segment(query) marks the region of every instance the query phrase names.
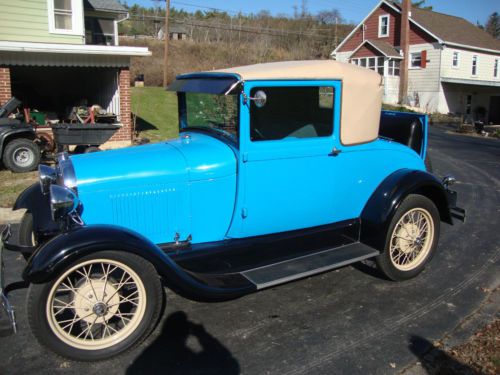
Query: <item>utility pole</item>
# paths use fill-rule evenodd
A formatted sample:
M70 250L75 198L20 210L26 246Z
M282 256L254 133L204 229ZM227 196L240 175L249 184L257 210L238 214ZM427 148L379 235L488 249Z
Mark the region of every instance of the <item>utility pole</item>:
M399 95L398 100L399 104L405 104L406 99L408 90L408 77L409 55L409 34L410 30L409 17L411 10L411 0L403 0L402 4L401 19L400 40L400 44L403 51L403 59L400 66L400 76Z
M169 38L169 26L170 4L170 0L166 0L165 22L164 29L164 52L163 81L163 85L165 89L168 85L168 60Z
M336 15L335 20L335 43L334 41L335 49L338 45L338 18Z

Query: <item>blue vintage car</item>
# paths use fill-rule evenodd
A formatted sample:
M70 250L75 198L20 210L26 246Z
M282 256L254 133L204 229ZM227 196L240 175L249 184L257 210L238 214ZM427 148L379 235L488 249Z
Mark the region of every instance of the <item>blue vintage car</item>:
M169 88L178 93L180 137L154 144L83 155L60 154L55 168L40 166L40 182L21 193L13 209L27 208L16 239L7 227L2 236L2 247L21 252L29 259L22 277L30 284L27 306L30 326L40 342L61 355L78 360L93 361L116 355L140 343L151 331L161 314L164 286L187 298L205 301L225 300L364 260L374 260L382 275L393 280L405 280L420 273L436 251L441 221L452 224L453 218L464 220L465 212L456 206L456 193L447 187L454 179L439 180L426 169L427 119L425 115L381 111L382 81L376 72L328 60L264 64L210 72L181 75ZM13 311L1 283L2 303L13 319Z

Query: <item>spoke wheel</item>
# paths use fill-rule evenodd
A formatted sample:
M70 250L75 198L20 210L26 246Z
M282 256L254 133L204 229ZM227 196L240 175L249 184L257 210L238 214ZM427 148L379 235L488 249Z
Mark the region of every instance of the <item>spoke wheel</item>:
M146 301L145 287L138 275L129 267L119 262L103 259L96 259L79 264L66 271L54 284L50 292L46 310L47 318L55 334L63 341L75 347L82 349L102 349L116 344L124 339L134 331L144 316Z
M161 284L154 268L150 263L133 254L108 251L83 258L67 268L49 284L31 284L28 299L28 316L31 328L39 341L59 354L74 359L83 361L105 359L123 352L135 346L149 334L159 318L163 297Z
M425 260L431 248L434 235L434 222L429 212L422 208L416 208L407 212L397 223L393 231L390 246L390 257L393 264L398 270L407 271L416 268Z
M405 198L396 211L389 224L386 234L385 247L381 254L375 260L378 268L387 278L398 281L410 279L423 271L426 265L432 258L437 247L440 229L440 216L435 204L425 196L414 194Z

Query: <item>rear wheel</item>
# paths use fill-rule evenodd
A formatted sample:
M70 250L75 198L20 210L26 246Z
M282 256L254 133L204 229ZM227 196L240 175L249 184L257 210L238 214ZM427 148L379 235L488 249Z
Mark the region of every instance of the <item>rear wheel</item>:
M162 304L163 292L159 278L152 264L137 255L112 251L106 251L85 257L75 262L48 284L31 284L28 296L28 318L32 331L39 341L60 355L76 360L91 361L105 359L119 354L139 344L151 331L159 317Z
M393 218L386 235L385 251L376 258L376 263L380 271L388 278L394 280L405 280L416 276L422 271L433 256L437 246L440 228L440 219L438 210L432 201L425 197L420 195L409 195L401 204Z
M11 141L6 145L3 155L3 162L6 167L13 172L19 173L32 171L36 169L40 161L40 149L34 142L29 139L23 138L19 138Z

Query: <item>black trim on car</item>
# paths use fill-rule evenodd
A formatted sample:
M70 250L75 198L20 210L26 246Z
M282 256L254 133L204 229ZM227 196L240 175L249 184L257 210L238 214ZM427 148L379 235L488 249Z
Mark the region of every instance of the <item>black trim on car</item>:
M23 208L32 213L33 217L33 230L38 238L52 236L60 232L60 224L56 222L52 219L50 204L50 198L48 194L46 195L43 194L39 183L35 183L24 190L17 199L13 207L13 210L17 210Z
M361 242L373 247L378 250L383 251L385 244L386 233L391 220L397 209L406 196L410 194L419 194L425 196L434 202L440 214L441 220L449 224L453 224L450 204L448 198L448 191L436 177L429 173L424 171L407 169L401 169L388 176L377 188L371 196L364 208L361 215Z

